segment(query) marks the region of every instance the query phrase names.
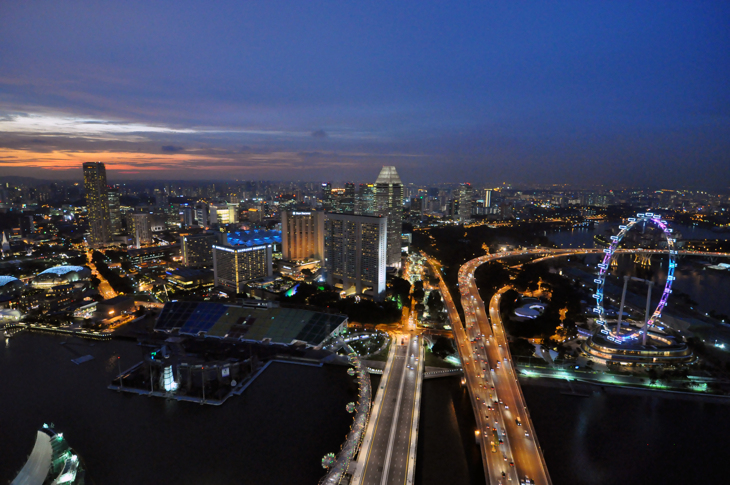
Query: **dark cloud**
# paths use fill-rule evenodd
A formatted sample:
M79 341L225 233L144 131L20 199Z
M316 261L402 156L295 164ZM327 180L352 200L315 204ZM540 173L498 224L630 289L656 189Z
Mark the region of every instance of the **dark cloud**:
M185 151L183 147L171 145L165 145L161 147L162 151L166 153L177 153Z
M327 138L328 136L326 132L322 129L320 129L313 132L312 132L311 136L315 138Z

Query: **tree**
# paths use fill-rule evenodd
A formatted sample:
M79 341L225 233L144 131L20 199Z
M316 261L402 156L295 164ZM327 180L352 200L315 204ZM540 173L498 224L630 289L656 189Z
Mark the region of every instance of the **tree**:
M434 344L431 349L432 353L438 357L442 358L442 359L449 355L454 354L455 350L450 339L440 336L436 340Z
M391 284L394 293L401 296L406 297L410 294L411 284L406 280L402 278L398 277L394 277Z

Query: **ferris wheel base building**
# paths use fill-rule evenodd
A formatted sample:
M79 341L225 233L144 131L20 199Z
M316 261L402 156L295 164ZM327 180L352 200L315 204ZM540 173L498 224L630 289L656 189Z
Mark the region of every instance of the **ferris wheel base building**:
M617 342L609 339L606 335L599 332L583 342L580 348L593 360L605 364L613 363L625 365L658 366L675 366L691 364L698 360L685 342L678 342L672 339L649 332L649 341L647 345L643 345L638 341Z

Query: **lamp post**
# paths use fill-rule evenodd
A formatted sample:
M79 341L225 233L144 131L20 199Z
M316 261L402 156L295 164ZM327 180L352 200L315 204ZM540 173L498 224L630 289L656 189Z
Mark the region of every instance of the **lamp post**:
M119 355L117 360L118 364L119 378L120 383L120 387L119 391L123 390L123 381L122 377L120 360L121 358Z

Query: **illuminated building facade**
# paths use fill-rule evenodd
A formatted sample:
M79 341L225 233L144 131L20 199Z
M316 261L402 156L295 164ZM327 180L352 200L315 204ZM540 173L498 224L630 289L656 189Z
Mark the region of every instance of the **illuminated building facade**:
M219 241L215 233L203 233L202 234L186 235L181 236L181 251L184 266L195 268L212 266L213 262L213 245Z
M241 231L228 233L226 237L226 244L219 244L213 245L214 285L221 286L234 290L238 293L242 292L247 282L255 279L273 276L273 250L275 244L281 244L281 232L271 230L269 231Z
M113 235L119 235L122 231L122 226L119 195L118 189L113 187L107 189L110 220L110 230Z
M324 253L324 213L320 211L283 211L281 215L282 219L282 259L289 261L322 260Z
M84 184L86 196L86 202L90 231L89 244L92 246L100 246L109 242L111 238L111 229L109 203L105 165L100 162L87 162L83 164Z
M214 282L216 286L222 286L234 290L238 293L243 292L246 282L259 278L272 276L272 243L248 247L234 247L213 245Z
M459 185L458 194L458 205L457 210L454 215L455 215L454 219L463 224L471 219L472 209L472 193L471 184L467 183L464 183Z
M403 184L394 166L383 166L379 175L375 183L375 211L377 215L387 217L387 266L400 267L401 263L401 241L403 210Z
M385 293L385 274L387 262L387 244L388 218L379 216L364 216L344 214L327 214L325 221L325 265L329 285L340 286L346 293L366 294L367 287L372 288L372 295L375 300L383 300ZM400 256L400 233L398 239L398 252Z

